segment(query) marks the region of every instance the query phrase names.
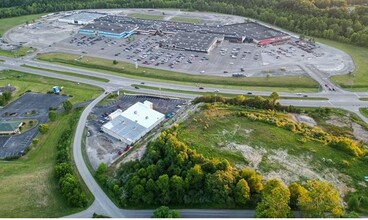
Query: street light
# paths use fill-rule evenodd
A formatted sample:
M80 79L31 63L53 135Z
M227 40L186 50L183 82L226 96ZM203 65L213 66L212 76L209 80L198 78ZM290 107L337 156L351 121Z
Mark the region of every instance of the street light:
M214 91L215 93L215 103L216 105L217 94L219 91L220 90L216 90Z

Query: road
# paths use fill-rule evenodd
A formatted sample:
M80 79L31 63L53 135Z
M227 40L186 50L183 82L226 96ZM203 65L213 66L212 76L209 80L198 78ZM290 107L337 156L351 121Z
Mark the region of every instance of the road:
M96 86L102 88L105 92L88 105L83 112L77 126L76 133L73 144L73 157L79 172L89 189L95 197L93 204L87 210L68 216L73 218L84 217L91 217L93 213L101 214L112 217L122 217L141 218L150 217L152 214L152 210L127 210L118 208L107 196L96 182L87 167L83 159L81 146L83 131L87 121L87 117L94 106L110 92L120 89L128 90L133 92L138 91L131 87L131 84L138 84L143 81L134 79L87 70L36 61L29 58L18 59L3 57L0 58L6 62L0 62L0 68L9 69L50 77L78 82ZM324 90L319 93L304 93L311 97L327 98L329 100L280 100L281 105L286 105L316 107L324 107L341 108L355 113L364 120L368 124L368 119L358 112L360 107L368 107L368 102L361 101L359 98L368 98L368 93L355 93L342 90L331 83L322 73L306 67L305 70L314 79L319 82ZM254 210L215 210L193 209L187 209L185 210L179 210L183 217L190 217L194 218L199 217L211 217L224 218L231 217L235 218L254 217ZM163 88L187 91L206 92L213 92L218 88L208 88L198 91L198 87L185 85L156 82L145 80L145 85L156 87ZM147 93L156 95L169 96L192 99L200 95L145 89L141 88L139 92ZM109 82L100 82L88 79L54 73L52 70L64 71L76 73L82 75L99 77L104 78L109 80ZM244 94L244 90L225 89L221 89L221 93L236 94ZM49 69L51 71L46 71L34 69L22 66L24 64L31 65L37 67ZM255 95L269 95L271 92L251 91ZM292 93L280 93L281 96L290 97L301 97ZM335 92L326 89L325 84L337 88Z

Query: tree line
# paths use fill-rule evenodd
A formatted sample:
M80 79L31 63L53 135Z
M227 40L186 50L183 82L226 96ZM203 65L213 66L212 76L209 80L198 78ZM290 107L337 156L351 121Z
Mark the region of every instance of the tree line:
M181 8L191 10L197 10L223 13L249 17L263 21L301 34L330 39L362 46L368 46L368 6L366 0L316 0L312 1L306 0L241 0L226 0L222 1L216 0L137 0L133 1L127 0L112 0L108 1L102 0L70 0L62 1L40 0L4 0L0 2L0 18L10 17L31 14L81 9L112 8ZM356 6L352 7L347 7L351 4Z
M140 161L133 161L123 164L117 171L114 177L107 175L106 165L101 165L97 175L100 182L123 207L130 207L141 208L165 205L192 207L233 208L256 208L256 217L294 217L292 210L300 210L305 217L324 217L328 215L339 216L344 216L344 211L339 193L331 184L317 180L309 180L305 184L295 183L287 186L279 180L275 179L264 181L262 176L254 170L248 169L240 169L234 166L228 160L212 159L206 158L179 140L176 135L178 126L164 131L156 141L150 143L144 156Z
M201 96L196 98L192 101L194 104L201 103L214 103L216 102L226 104L237 105L249 108L263 109L268 110L284 111L288 112L299 113L302 111L300 109L293 106L282 106L278 101L279 97L278 93L274 92L268 97L263 97L259 96L249 97L242 95L237 96L233 98L229 98L219 95L209 95Z
M56 164L54 170L56 179L58 181L61 193L67 201L70 206L75 207L84 207L88 204L87 198L76 175L75 174L72 165L71 155L70 154L71 150L70 148L73 134L73 130L78 120L80 113L76 112L70 120L70 125L61 135L57 143L56 150L57 148Z

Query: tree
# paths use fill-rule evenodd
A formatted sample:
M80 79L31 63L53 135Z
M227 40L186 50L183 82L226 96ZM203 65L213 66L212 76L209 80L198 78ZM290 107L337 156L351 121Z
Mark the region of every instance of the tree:
M107 167L106 163L102 162L97 169L95 174L96 178L101 184L105 184L107 178L106 174L107 170L108 167Z
M307 189L308 193L304 195L299 197L298 202L298 206L302 212L302 216L309 217L317 218L326 217L326 213L332 213L333 216L338 217L343 216L344 212L341 199L338 192L334 187L334 186L326 182L318 180L308 180L305 187Z
M113 60L113 64L115 65L119 63L118 62L117 60Z
M55 121L57 116L58 115L54 112L56 111L50 111L49 114L49 118L51 121Z
M70 175L72 172L72 168L70 164L68 163L60 163L55 166L55 174L57 178L61 178L65 176L65 175L69 173Z
M170 210L169 207L165 206L162 206L158 208L153 212L153 214L152 218L180 218L180 213L178 211L174 210Z
M250 189L250 192L253 193L259 193L263 190L262 177L262 176L257 174L254 170L248 169L244 169L240 172L240 176L246 180Z
M170 178L170 193L172 198L171 200L176 203L179 204L181 204L184 196L185 190L185 184L184 180L179 176L175 175Z
M134 187L132 191L132 193L131 202L137 205L140 205L145 194L145 190L143 186L140 184L139 184L135 186Z
M250 198L250 189L247 182L243 179L240 179L237 184L235 188L235 193L234 191L235 196L235 200L236 204L243 206L246 205Z
M63 107L65 111L65 112L69 113L72 109L73 107L72 103L68 100L67 100L63 102Z
M290 206L292 209L296 209L298 205L298 200L300 197L304 197L308 192L303 186L298 183L294 183L296 182L293 183L289 185L290 197Z
M261 202L257 204L256 211L256 217L267 218L284 218L291 217L291 210L289 206L290 194L289 189L278 180L274 179L273 180L269 180L266 184L264 189L262 193Z
M167 174L163 174L165 175L161 175L156 182L157 187L159 194L159 199L162 204L167 204L169 203L171 198L170 193L170 185L169 178Z
M269 97L270 100L273 101L274 104L280 97L278 93L276 92L272 92L270 96Z

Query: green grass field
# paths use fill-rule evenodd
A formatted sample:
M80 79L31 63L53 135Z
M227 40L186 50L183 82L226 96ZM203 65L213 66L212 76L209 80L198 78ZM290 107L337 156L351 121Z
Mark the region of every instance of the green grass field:
M57 73L65 75L72 76L76 77L89 79L102 82L109 82L109 80L107 79L102 78L93 76L89 76L75 73L63 71L52 70L50 69L37 67L24 64L24 65L21 66L25 67L40 70L51 72Z
M170 21L177 22L188 23L195 24L199 24L201 21L202 20L197 18L183 17L174 17L170 19Z
M341 50L349 54L353 59L356 66L356 71L351 74L340 76L332 76L332 81L338 84L342 87L348 90L357 91L367 91L368 87L368 48L360 47L349 44L346 44L334 41L322 39L318 39L319 42L323 43Z
M359 110L361 114L365 115L364 116L368 118L368 109L366 108L360 108Z
M290 131L271 125L257 121L251 121L246 118L238 116L237 112L247 110L237 106L223 106L217 105L217 107L205 110L201 110L199 113L193 114L183 123L179 127L178 135L179 139L187 143L198 152L212 158L227 159L238 166L243 167L262 155L258 161L258 169L262 174L277 173L290 172L294 174L294 169L305 169L299 167L308 164L309 169L318 174L329 173L331 166L337 170L341 175L345 175L352 181L346 181L347 186L357 190L357 194L364 195L368 195L368 189L360 184L362 182L368 168L368 164L361 159L354 158L346 153L337 150L314 141L308 141L302 144L300 135L296 135ZM228 146L244 146L243 154L238 150ZM343 160L349 161L350 165L348 168L341 165ZM294 160L298 160L298 165L293 166L289 164ZM250 161L244 162L244 155L248 155ZM279 175L283 178L288 178L290 175ZM300 175L301 181L307 178ZM281 112L278 117L285 117ZM288 156L284 158L285 151ZM258 111L249 109L246 111Z
M142 19L160 20L162 20L164 17L164 15L159 15L145 14L137 13L133 13L128 15L130 17L132 17Z
M84 56L82 58L78 55L59 53L49 53L38 56L38 59L45 61L87 68L101 71L107 73L119 75L143 80L148 78L153 81L159 81L164 82L185 84L189 85L214 86L221 88L231 88L255 90L264 90L266 89L271 91L308 92L314 92L318 91L318 85L315 81L308 77L262 77L246 77L242 78L220 77L201 75L193 75L145 67L140 67L135 70L135 65L125 62L120 61L115 65L112 64L113 60Z
M47 134L40 137L40 142L35 146L22 158L14 161L0 161L0 195L0 217L59 217L77 212L83 209L69 208L59 191L58 184L53 175L53 167L55 163L56 153L56 145L57 141L60 136L62 131L69 127L68 120L71 116L62 116L56 121L51 123L50 130ZM91 195L88 195L90 203L92 199Z
M22 47L16 50L9 51L5 50L0 50L0 56L3 56L16 58L24 56L31 53L35 52L37 50L34 48L26 47Z
M33 92L41 92L45 93L48 91L52 91L52 87L55 86L64 87L62 94L72 95L73 97L70 98L70 100L73 104L89 100L93 98L98 94L102 92L102 89L84 84L78 84L74 82L43 77L31 74L14 71L0 71L0 86L5 86L9 83L17 88L15 92L12 97L13 100L28 90L30 90Z
M53 169L56 157L56 144L62 132L69 127L69 118L78 113L73 113L68 115L59 115L56 121L49 122L51 128L47 134L39 136L39 143L32 147L30 151L20 159L12 161L0 161L0 217L59 217L71 214L82 210L83 209L70 208L59 192L58 184L53 175ZM74 103L90 99L97 96L101 91L100 89L80 84L80 85L70 82L11 71L0 71L1 84L11 83L16 86L18 90L13 97L16 98L27 89L31 89L36 92L44 92L49 90L51 85L64 85L68 94L73 95L71 99ZM87 193L89 204L93 201L93 197L84 185L84 189Z
M7 31L12 28L18 25L25 24L27 21L31 23L32 21L37 19L41 17L41 16L45 14L36 14L32 15L29 15L16 17L0 19L0 35L2 35Z

